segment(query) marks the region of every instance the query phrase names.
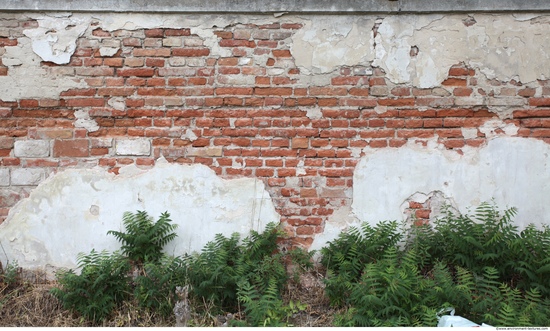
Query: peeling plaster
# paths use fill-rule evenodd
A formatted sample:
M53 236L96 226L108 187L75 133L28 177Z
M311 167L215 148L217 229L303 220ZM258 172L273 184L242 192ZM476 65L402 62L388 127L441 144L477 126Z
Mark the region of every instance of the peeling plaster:
M47 15L36 17L39 27L22 31L24 34L32 40L32 48L35 53L41 57L43 61L49 61L58 64L65 64L69 63L72 55L76 48L76 40L84 34L90 22L90 18L83 16L75 17L70 14L58 14L54 16Z
M550 162L550 146L540 140L512 137L499 137L491 140L480 149L466 148L463 155L431 146L426 147L410 144L398 149L373 150L360 160L354 172L353 201L352 208L354 213L359 219L373 224L384 219L403 219L403 214L399 207L415 192L427 193L437 191L454 200L461 213L467 212L467 208L493 200L499 208L516 207L520 210L514 221L521 229L530 223L541 224L550 224L550 188L547 184L550 180L548 169Z
M123 211L145 210L156 219L163 211L168 211L173 221L178 224L177 238L164 249L170 254L179 255L187 252L198 251L218 233L229 235L236 231L247 236L250 230L262 231L268 222L279 222L279 217L262 181L248 178L225 180L218 177L207 166L170 164L161 158L153 169L141 170L133 166L123 167L118 177L100 169L72 169L61 172L43 181L30 195L11 209L7 220L0 225L0 240L10 261L17 260L20 266L25 268L60 267L74 268L78 252L88 252L92 249L113 251L121 247L114 237L105 235L108 230L124 230L121 222ZM0 257L5 264L3 253Z
M517 19L511 15L498 15L480 14L471 16L476 23L469 26L463 22L465 15L402 15L385 17L378 30L375 65L382 67L387 73L390 80L395 83L411 83L415 86L425 88L438 86L446 77L450 66L462 62L479 70L489 78L504 81L517 79L525 83L550 77L550 36L547 32L550 18L545 16ZM412 46L418 47L418 54L414 60L406 58Z
M11 47L5 47L6 51L2 58L2 62L9 67L8 76L0 76L0 99L6 101L13 101L24 98L58 98L61 92L73 88L86 87L85 82L69 78L59 79L59 72L75 73L73 68L57 67L40 67L41 58L33 52L30 38L18 38L18 45Z
M99 126L95 120L90 117L89 112L87 109L81 109L74 112L76 113L74 113L76 120L74 124L75 128L84 128L89 132L94 132L98 130L99 130Z
M25 37L18 38L18 45L5 47L1 62L8 67L8 76L0 76L0 100L11 101L23 98L56 98L62 90L85 87L84 81L68 78L75 70L70 67L40 67L40 61L51 61L59 64L68 63L79 37L91 32L90 24L108 31L123 29L160 28L190 28L211 51L212 56L232 56L229 48L219 46L219 39L213 32L228 26L280 22L302 23L304 27L294 31L294 35L281 42L287 43L302 74L298 82L305 86L329 84L332 75L342 66L373 66L382 68L391 82L425 88L439 86L446 78L450 66L463 62L492 79L504 81L515 79L525 84L550 77L550 36L547 32L550 16L529 14L479 14L467 16L462 14L389 15L385 17L346 15L288 15L278 18L268 15L191 15L120 13L68 13L48 14L32 13L28 17L37 20L39 27L22 31ZM255 82L251 77L231 77L227 84L249 85ZM102 56L111 56L119 50L119 45L103 45L100 50ZM284 72L284 68L267 68L270 75ZM495 104L492 108L502 108L497 113L510 112L508 108ZM267 55L255 56L254 62L265 60ZM471 100L479 103L485 100Z
M374 59L372 32L371 28L374 24L374 17L368 17L362 18L341 16L330 16L326 17L317 17L313 20L305 21L305 26L292 37L292 53L295 57L296 64L307 73L316 74L332 72L338 66L369 65Z

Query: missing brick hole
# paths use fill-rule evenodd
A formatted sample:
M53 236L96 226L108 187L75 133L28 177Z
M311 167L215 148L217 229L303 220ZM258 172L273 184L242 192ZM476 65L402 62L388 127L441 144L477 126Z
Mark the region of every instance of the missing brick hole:
M410 55L411 57L415 57L417 56L419 52L419 48L415 45L413 47L412 45L410 51Z
M468 17L462 20L463 24L467 27L473 26L473 25L477 23L477 22L474 17L470 16L468 16Z

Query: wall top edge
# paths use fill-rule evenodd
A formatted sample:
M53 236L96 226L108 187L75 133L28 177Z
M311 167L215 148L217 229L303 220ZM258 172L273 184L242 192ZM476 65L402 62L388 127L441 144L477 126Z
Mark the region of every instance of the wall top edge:
M446 12L531 12L550 11L550 1L546 0L418 0L278 0L155 0L73 0L69 1L65 0L0 0L0 12L15 11L60 11L83 12L148 12L171 13L291 13L334 14L375 13L423 13Z

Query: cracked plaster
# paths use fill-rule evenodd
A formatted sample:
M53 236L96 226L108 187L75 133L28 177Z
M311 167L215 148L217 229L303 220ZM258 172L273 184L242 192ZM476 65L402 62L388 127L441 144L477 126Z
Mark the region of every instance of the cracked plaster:
M149 170L140 170L134 166L122 167L118 177L101 169L71 169L56 174L45 180L24 199L11 209L7 220L0 225L0 241L10 261L17 260L20 266L28 268L57 267L75 268L76 264L76 255L80 252L88 253L91 249L113 251L121 247L114 237L105 235L108 230L124 231L121 221L123 211L145 210L156 220L163 211L168 211L174 223L178 224L177 238L165 247L166 252L173 255L180 255L187 252L200 251L207 242L213 240L215 234L221 233L227 236L235 232L247 236L250 230L262 231L269 222L279 222L279 216L261 180L247 178L228 180L223 180L207 167L202 165L185 165L171 164L159 158L156 166ZM0 254L0 259L5 266L6 256Z
M478 70L489 78L504 81L514 79L527 83L550 77L550 36L547 32L550 17L546 15L522 14L477 14L469 16L461 14L389 15L384 17L345 15L323 16L316 15L304 16L286 15L277 19L269 15L202 15L82 13L32 14L27 17L37 19L39 28L23 30L25 37L18 38L18 45L6 48L1 60L9 69L9 75L0 77L0 100L11 101L21 98L45 97L50 98L58 96L61 91L84 86L84 82L68 78L59 80L55 68L40 67L40 60L50 61L61 64L68 62L74 50L77 38L87 33L91 33L90 24L108 30L166 27L186 27L203 39L205 46L210 47L212 56L230 56L230 50L219 46L218 39L213 33L215 29L238 24L284 22L303 23L304 27L287 40L297 65L303 73L299 83L309 85L323 85L329 83L331 75L341 66L378 66L385 70L389 79L396 84L408 84L423 88L439 86L446 77L450 66L462 62ZM102 50L106 56L112 54L117 47ZM417 55L411 55L411 46L418 50Z
M480 148L465 148L462 155L442 148L431 143L426 147L416 144L409 144L399 149L385 149L366 151L367 156L363 157L358 164L354 173L353 200L352 209L357 218L373 224L384 219L403 219L403 214L399 206L416 192L425 193L439 191L447 197L451 197L460 212L467 212L467 208L493 200L499 208L515 207L519 209L515 222L522 229L529 223L542 224L549 224L550 205L549 201L550 187L546 184L550 179L548 168L550 161L550 146L543 141L525 138L499 136L489 141L487 145Z

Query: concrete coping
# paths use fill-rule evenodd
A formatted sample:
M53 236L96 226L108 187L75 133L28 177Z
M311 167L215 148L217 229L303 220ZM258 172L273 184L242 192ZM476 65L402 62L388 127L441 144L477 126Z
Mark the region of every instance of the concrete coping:
M170 13L247 13L300 14L357 14L380 13L417 13L462 12L470 13L479 12L533 12L550 11L550 1L546 0L406 0L96 0L92 1L88 0L0 0L0 12L21 11L59 11L82 12L147 12Z

